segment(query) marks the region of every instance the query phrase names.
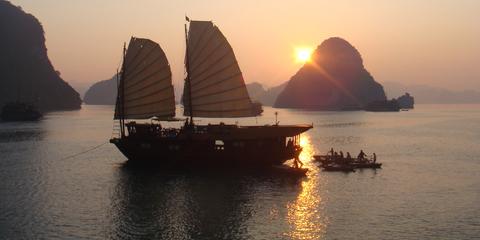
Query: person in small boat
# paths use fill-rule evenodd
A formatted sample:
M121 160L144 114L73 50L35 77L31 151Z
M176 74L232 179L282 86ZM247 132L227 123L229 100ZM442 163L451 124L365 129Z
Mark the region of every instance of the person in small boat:
M345 159L344 156L343 151L339 151L338 161L341 163L345 163Z
M338 156L339 156L337 152L335 151L333 155L333 160L336 161L338 160Z
M373 163L376 163L376 159L377 159L376 153L373 153Z
M350 162L354 161L353 160L349 152L347 152L346 159L346 161L350 163Z
M357 157L359 160L364 160L366 156L366 154L362 151L364 150L361 150Z
M300 161L299 158L295 158L294 161L294 168L299 168L303 167L303 162Z

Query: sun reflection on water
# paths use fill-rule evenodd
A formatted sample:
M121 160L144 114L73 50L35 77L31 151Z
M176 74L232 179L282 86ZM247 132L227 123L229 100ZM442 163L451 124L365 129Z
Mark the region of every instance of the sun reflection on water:
M326 231L327 223L322 205L322 198L319 193L317 180L313 179L309 179L302 182L301 187L303 188L295 201L287 205L287 220L291 226L290 231L286 235L292 239L323 239Z
M301 184L301 191L295 200L287 205L287 220L291 228L285 235L292 239L323 239L324 237L327 225L327 219L324 213L323 202L320 190L321 186L320 179L317 174L309 174L308 178L303 180ZM303 149L299 157L302 162L307 165L313 165L312 158L314 154L314 149L309 135L303 134L300 140L300 144ZM317 169L310 167L310 172L317 172Z
M300 146L302 147L302 151L299 156L300 161L304 162L302 163L307 163L311 161L313 157L314 153L314 149L311 142L310 136L307 134L302 134L300 138Z

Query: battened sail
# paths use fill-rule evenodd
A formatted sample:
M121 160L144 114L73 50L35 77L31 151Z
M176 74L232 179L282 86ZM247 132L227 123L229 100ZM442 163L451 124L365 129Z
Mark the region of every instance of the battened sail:
M188 34L187 41L186 63L188 76L185 82L183 104L184 102L184 114L189 117L191 114L196 117L211 117L215 118L232 117L250 117L259 115L262 111L260 104L252 102L248 94L243 77L236 59L232 48L225 37L215 25L209 21L191 21Z
M160 119L168 119L175 116L175 103L171 72L169 64L165 54L158 44L148 39L136 38L132 37L125 55L119 85L115 115L115 119L123 118L126 119L147 119L152 117L156 117Z

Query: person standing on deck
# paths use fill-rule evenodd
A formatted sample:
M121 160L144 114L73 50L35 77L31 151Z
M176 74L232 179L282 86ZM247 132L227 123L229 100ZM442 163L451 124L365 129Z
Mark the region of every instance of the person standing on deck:
M376 153L373 153L373 163L376 163L376 159L377 159Z
M293 148L293 141L291 138L289 141L288 139L287 145L287 149Z

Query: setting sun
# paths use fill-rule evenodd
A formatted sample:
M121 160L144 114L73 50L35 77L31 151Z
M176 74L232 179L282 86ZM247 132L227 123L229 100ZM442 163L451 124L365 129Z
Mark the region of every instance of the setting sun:
M294 51L296 51L296 61L302 63L304 63L310 61L311 54L313 50L310 48L298 48Z

